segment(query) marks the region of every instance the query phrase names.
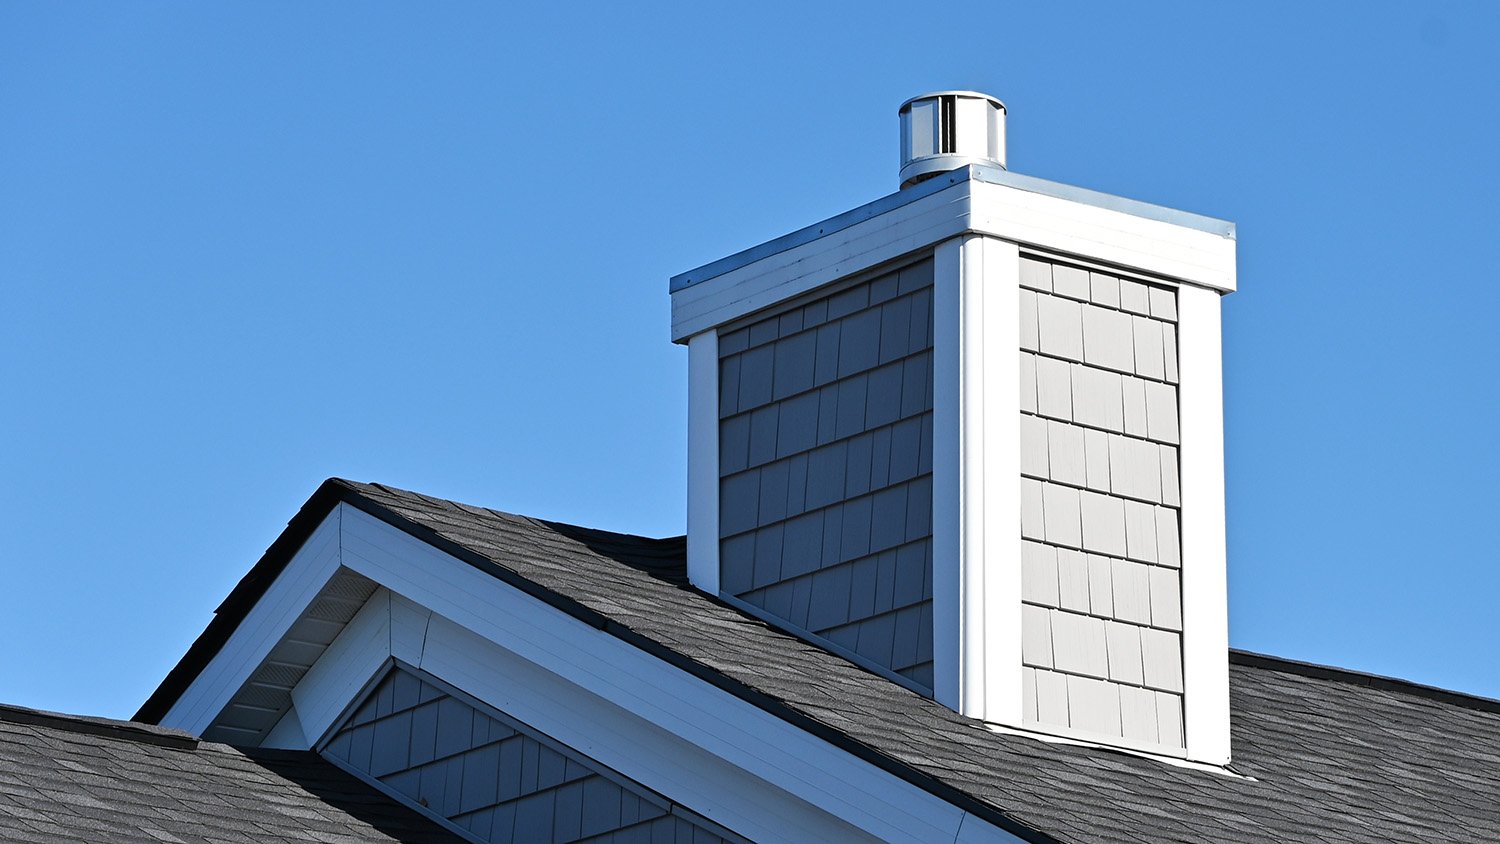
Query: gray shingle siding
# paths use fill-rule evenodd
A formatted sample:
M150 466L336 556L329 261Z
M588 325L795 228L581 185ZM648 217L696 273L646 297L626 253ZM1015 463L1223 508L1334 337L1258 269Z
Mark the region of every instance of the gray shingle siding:
M819 298L724 334L720 341L721 590L795 629L818 636L871 665L895 672L930 690L932 683L932 263L929 259Z
M384 787L485 842L503 842L655 841L721 844L727 839L681 815L670 803L622 780L602 774L595 765L497 712L486 712L399 666L390 670L331 738L322 752L333 760L380 783Z
M1183 745L1176 328L1175 290L1023 256L1019 307L1022 375L1021 417L1023 633L1023 694L1026 720L1179 748Z

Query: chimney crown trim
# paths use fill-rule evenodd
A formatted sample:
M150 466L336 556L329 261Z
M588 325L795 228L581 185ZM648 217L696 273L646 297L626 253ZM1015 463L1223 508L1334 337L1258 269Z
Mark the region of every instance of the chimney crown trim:
M1233 292L1236 285L1234 225L1220 220L1206 230L1028 189L1043 180L1019 180L1002 170L970 166L948 173L821 224L770 242L675 279L671 299L671 338L675 343L854 273L868 270L966 234L980 234L1064 256L1080 256L1107 268L1151 276L1167 283L1194 285L1221 293ZM1185 214L1186 221L1207 219Z
M856 208L734 254L673 276L669 283L669 292L675 293L767 258L851 227L859 223L918 201L958 183L972 181L1003 186L1212 234L1231 240L1236 239L1236 226L1233 222L1020 174L990 165L972 164L939 175Z

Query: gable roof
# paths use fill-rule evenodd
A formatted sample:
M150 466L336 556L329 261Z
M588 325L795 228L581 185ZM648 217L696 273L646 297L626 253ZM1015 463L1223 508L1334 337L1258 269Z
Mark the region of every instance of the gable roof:
M325 483L220 609L218 616L136 717L156 721L208 661L321 518L341 500L385 521L575 616L1030 841L1232 842L1302 840L1345 841L1500 841L1500 702L1260 655L1230 652L1234 775L1173 765L1120 752L1000 733L693 589L686 584L683 539L646 539L515 516L386 487L334 480Z
M109 841L114 842L266 842L404 842L408 844L455 844L461 840L307 751L242 750L200 741L187 733L146 725L0 706L0 839L21 842Z

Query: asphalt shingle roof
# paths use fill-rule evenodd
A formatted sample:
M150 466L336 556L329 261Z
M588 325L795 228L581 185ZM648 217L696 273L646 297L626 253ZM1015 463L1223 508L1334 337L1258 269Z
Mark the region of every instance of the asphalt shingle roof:
M187 733L139 724L0 706L0 840L11 842L89 842L93 844L269 844L316 841L328 844L457 844L462 840L383 796L310 752L243 750L197 740Z
M1234 775L1176 766L1130 754L999 733L686 586L683 539L646 539L519 517L382 486L330 480L331 493L620 636L897 774L1032 839L1071 842L1447 842L1500 842L1500 702L1251 654L1230 654Z

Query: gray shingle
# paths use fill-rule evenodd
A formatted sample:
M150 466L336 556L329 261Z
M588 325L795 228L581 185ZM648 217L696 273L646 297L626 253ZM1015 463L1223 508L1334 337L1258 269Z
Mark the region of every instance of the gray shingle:
M0 772L25 772L24 776L5 776L5 791L0 796L0 841L108 841L123 844L159 844L163 841L211 841L298 842L314 841L406 842L413 844L457 844L461 839L396 803L310 752L235 749L226 745L197 741L184 733L139 725L0 706Z

